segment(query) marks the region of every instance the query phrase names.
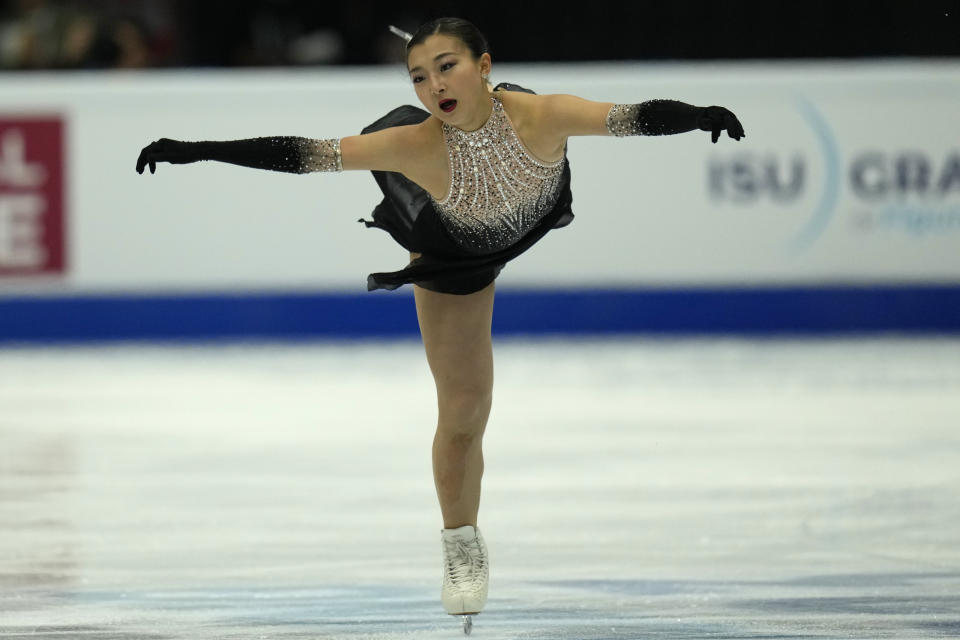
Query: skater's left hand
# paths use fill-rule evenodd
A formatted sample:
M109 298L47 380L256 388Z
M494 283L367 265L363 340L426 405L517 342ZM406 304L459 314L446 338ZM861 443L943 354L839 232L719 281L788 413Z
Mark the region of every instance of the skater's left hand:
M705 131L710 131L713 144L717 142L723 130L727 131L730 138L739 141L745 134L743 127L735 115L726 108L718 106L704 107L698 119L699 129Z

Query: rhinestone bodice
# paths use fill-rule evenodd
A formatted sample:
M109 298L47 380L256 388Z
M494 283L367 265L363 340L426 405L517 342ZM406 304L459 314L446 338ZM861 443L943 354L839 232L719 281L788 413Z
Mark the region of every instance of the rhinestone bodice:
M451 179L446 198L433 201L445 227L454 239L465 249L480 254L493 252L508 247L518 241L540 221L555 205L559 194L565 158L553 163L541 162L529 152L517 134L498 97L492 95L492 112L487 122L477 130L468 132L444 123L443 129L448 155Z

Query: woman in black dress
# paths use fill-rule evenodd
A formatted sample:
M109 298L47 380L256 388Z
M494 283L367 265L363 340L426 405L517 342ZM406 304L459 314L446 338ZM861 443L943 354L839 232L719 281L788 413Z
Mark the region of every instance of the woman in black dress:
M485 544L477 526L483 468L482 439L491 407L493 383L491 327L495 279L504 265L534 244L550 230L572 221L567 139L572 136L664 135L696 130L710 131L715 143L724 129L736 141L745 135L737 118L725 107L698 107L671 100L652 100L636 104L596 102L571 95L539 95L511 84L490 86L491 58L485 39L471 22L455 18L438 18L407 37L407 66L415 92L425 109L399 106L356 136L318 140L294 137L280 137L218 142L183 142L162 138L143 149L137 162L138 173L161 162L183 163L212 159L257 168L300 173L319 171L371 170L384 196L367 225L384 229L410 253L410 263L399 271L369 275L368 290L413 285L420 329L438 397L438 421L433 447L433 472L443 520L442 540L444 573L441 597L448 614L469 616L481 611L487 599L488 563Z

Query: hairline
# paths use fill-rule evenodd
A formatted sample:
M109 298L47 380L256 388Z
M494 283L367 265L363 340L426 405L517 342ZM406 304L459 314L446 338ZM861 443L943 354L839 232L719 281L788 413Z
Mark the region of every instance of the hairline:
M435 62L441 58L447 55L462 55L462 53L450 51L446 51L434 56L433 61ZM415 71L423 69L420 65L411 69L408 69L408 73L412 73Z
M459 52L446 52L434 57L434 62L443 55L451 54L456 55L468 55L475 60L479 60L483 54L474 58L473 52L467 44L459 36L441 32L443 31L437 30L424 37L422 41L413 46L419 46L424 44L428 38L436 36L444 36L456 41L457 45L460 50ZM422 68L418 66L408 70L408 74L412 73L416 70ZM406 52L406 57L409 61L409 48ZM482 53L488 53L487 51Z

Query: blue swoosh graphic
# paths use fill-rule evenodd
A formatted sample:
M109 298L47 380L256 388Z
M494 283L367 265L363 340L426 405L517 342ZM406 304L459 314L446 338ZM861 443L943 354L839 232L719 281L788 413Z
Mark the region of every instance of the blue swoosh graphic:
M825 177L824 188L814 213L804 226L789 242L789 248L796 254L809 248L824 231L833 215L839 195L840 175L840 156L833 133L824 117L809 100L799 96L797 102L798 108L810 125L820 143L825 165Z

